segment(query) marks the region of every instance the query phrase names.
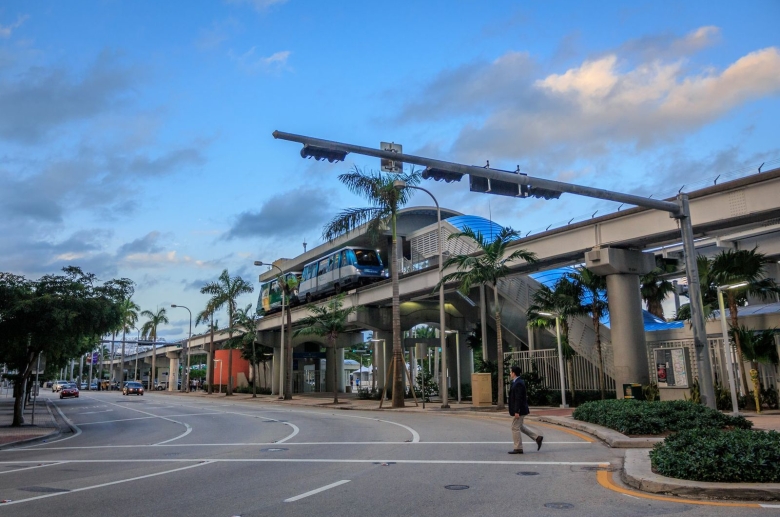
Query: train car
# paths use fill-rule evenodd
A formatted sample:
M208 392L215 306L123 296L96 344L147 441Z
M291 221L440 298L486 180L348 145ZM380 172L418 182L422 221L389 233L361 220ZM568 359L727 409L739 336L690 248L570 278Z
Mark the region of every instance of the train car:
M378 251L373 249L347 247L339 250L308 264L304 267L299 288L299 296L302 301L309 303L312 299L333 293L339 293L345 289L353 288L384 279L389 277L389 272L385 269Z
M257 314L261 316L281 310L282 306L282 287L279 283L277 276L271 280L260 284L260 291L257 306ZM284 274L285 281L289 281L289 279L294 277L299 284L302 273L296 272L289 272ZM290 296L290 305L294 306L299 304L298 289L294 289Z

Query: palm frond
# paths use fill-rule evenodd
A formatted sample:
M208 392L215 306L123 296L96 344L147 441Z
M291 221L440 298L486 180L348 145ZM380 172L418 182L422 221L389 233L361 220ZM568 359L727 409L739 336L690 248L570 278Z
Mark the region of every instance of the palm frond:
M364 207L362 208L349 208L336 215L323 229L322 235L323 239L330 242L337 238L350 233L365 224L373 221L377 219L386 217L387 208L381 207Z

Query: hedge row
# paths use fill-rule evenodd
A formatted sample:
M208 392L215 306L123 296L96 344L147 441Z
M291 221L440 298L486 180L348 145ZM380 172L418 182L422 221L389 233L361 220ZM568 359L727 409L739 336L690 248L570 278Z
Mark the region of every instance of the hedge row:
M780 433L774 431L762 432L743 429L721 430L709 428L685 430L674 434L655 446L650 454L652 465L655 471L662 475L680 479L714 482L752 482L757 483L780 482Z
M578 407L572 415L575 419L601 425L628 435L655 435L670 431L678 431L703 428L708 429L717 429L729 427L741 429L750 429L753 423L743 417L733 417L699 404L688 401L656 401L650 402L628 399L588 402Z

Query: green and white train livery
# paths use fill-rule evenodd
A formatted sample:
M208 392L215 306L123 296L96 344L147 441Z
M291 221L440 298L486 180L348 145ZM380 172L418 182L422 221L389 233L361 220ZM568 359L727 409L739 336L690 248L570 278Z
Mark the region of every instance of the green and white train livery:
M353 288L384 279L389 277L389 272L384 268L380 255L377 250L364 248L346 247L332 253L306 265L303 269L298 291L300 300L308 302L315 298Z

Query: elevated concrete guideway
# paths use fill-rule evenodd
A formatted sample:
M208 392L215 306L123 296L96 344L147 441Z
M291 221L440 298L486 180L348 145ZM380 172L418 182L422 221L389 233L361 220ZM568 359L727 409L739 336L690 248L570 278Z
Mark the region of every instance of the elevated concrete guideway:
M511 265L513 273L520 274L584 261L585 251L607 246L642 250L680 243L680 233L676 221L668 213L644 208L633 208L514 241L509 249L522 248L537 254L538 263L531 265L521 261ZM709 238L776 223L780 215L780 168L689 193L693 227L696 237ZM436 266L403 275L399 281L402 300L434 298L433 290L439 280ZM389 280L348 292L344 300L344 307L388 304L392 297L392 288ZM281 315L277 313L264 317L258 325L258 331L279 329ZM293 324L308 314L304 306L292 309Z

